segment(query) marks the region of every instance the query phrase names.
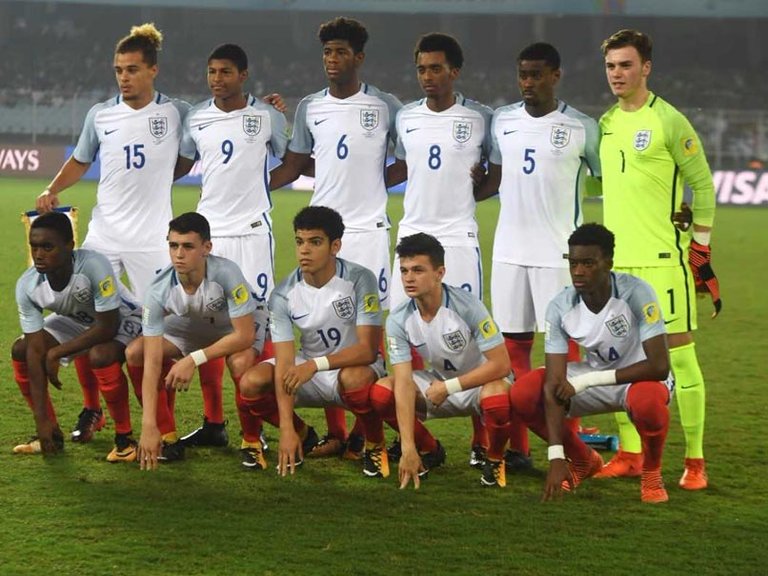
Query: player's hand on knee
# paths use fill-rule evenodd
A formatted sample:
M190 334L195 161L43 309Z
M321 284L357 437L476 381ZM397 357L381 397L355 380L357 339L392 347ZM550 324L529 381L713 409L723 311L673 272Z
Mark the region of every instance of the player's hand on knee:
M434 380L425 392L425 397L435 406L439 406L448 398L448 392L444 381Z
M567 381L563 381L558 384L555 390L555 396L559 402L559 403L564 405L576 394L576 390L571 383Z
M53 193L47 188L36 198L36 210L41 213L50 212L60 205L57 195Z
M721 312L722 305L720 294L719 282L715 274L711 264L711 246L700 244L692 239L689 249L689 264L692 271L697 293L709 294L713 302L714 310L712 317L713 319Z
M174 388L180 391L188 391L196 366L194 362L189 355L174 363L169 371L165 379L165 386L168 388Z

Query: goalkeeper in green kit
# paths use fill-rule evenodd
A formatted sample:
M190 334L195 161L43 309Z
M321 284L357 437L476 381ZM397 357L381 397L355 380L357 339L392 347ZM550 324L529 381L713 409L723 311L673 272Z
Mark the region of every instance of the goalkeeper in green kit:
M679 483L682 488L690 490L704 489L707 485L703 447L705 408L704 380L696 356L693 332L696 328L696 292L708 292L712 299L715 317L721 308L718 282L710 263L710 237L715 213L715 193L711 173L698 136L685 116L647 88L647 79L651 71L652 43L648 35L632 30L621 30L604 41L602 47L609 86L618 101L600 120L601 139L600 152L603 180L604 224L616 234L615 269L644 279L654 287L661 305L668 335L671 364L676 383L675 393L686 441L685 470ZM641 439L626 413L617 414L622 448L596 477L640 476L642 470ZM690 228L680 223L685 182L693 191L693 222Z

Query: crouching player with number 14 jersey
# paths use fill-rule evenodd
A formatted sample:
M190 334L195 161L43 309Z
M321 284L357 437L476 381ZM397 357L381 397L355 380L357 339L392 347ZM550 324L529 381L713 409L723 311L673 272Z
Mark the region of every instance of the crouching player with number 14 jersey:
M34 415L37 433L30 442L14 447L16 454L51 453L63 448L63 437L47 388L47 381L61 389L58 373L59 361L85 354L115 424L115 447L106 458L111 462L132 461L136 459L136 444L133 440L129 409L127 380L120 367L126 345L142 332L137 306L120 297L117 283L107 257L90 250L74 250L72 226L67 216L56 211L40 215L32 224L29 239L34 265L21 276L15 288L23 336L13 344L12 351L14 377ZM87 430L88 434L104 426L104 418L99 409L98 417ZM53 312L44 318L44 310ZM90 439L81 437L79 441L84 442Z
M252 412L280 429L278 469L281 475L295 472L295 468L318 443L317 433L295 414L294 407L346 407L357 416L364 433L363 471L367 477L387 477L389 472L382 422L370 405L369 394L371 386L384 372L383 360L378 353L382 330L381 310L375 275L369 269L337 257L344 228L341 216L334 210L321 206L310 206L301 210L294 219L296 250L299 267L276 287L269 299L270 330L275 352L274 360L263 362L246 373L242 382L242 393ZM301 350L296 354L294 346L294 326L300 332ZM263 469L267 465L262 457L260 464Z
M573 423L564 419L621 410L626 412L640 435L644 452L641 479L641 498L644 503L659 503L669 500L661 475L662 454L669 423L668 404L672 387L668 350L664 322L655 292L645 281L630 275L613 272L614 235L599 224L586 224L576 229L569 239L569 263L573 286L565 289L549 303L546 316L545 368L530 372L515 383L510 391L511 407L537 435L548 441L550 466L543 499L548 500L560 495L562 489L570 490L602 469L603 459L581 440ZM568 362L568 339L578 343L586 352L585 362Z
M387 338L394 377L379 380L371 392L371 401L383 419L400 433L402 452L399 464L400 487L404 489L412 479L418 489L421 477L446 460L443 448L426 429L421 421L427 418L482 415L488 434L489 443L481 481L484 486L506 486L503 455L509 432L509 401L507 392L510 373L509 357L496 325L481 301L465 290L443 284L445 251L439 241L430 235L419 233L401 239L396 249L404 291L410 299L396 307L387 319ZM432 369L412 371L411 349L416 349Z

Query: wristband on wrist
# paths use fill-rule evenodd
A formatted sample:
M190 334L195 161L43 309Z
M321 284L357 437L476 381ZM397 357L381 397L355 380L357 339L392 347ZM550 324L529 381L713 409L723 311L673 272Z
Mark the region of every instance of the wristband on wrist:
M548 460L551 461L556 459L560 459L565 460L564 448L563 445L552 445L548 447L547 456L548 454Z
M595 386L611 385L616 384L616 370L606 370L602 371L595 371L576 376L568 380L577 394L588 388Z
M444 381L444 382L448 396L462 391L463 389L460 383L458 378L452 378Z
M203 349L199 349L190 353L190 358L191 357L196 366L200 366L208 361L207 357Z
M323 356L312 359L316 365L318 371L326 371L330 369L330 364L327 356Z

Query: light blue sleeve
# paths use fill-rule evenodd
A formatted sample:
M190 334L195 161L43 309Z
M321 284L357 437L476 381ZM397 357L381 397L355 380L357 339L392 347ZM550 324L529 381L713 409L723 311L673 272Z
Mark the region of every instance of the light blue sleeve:
M600 135L600 131L597 122L590 117L584 116L581 120L585 128L586 133L585 154L586 161L592 176L599 178L601 177L601 167L599 155Z
M401 124L402 114L402 110L397 113L397 114L395 123L396 127L395 131L397 134L395 145L395 157L400 160L406 160L406 152L400 134L402 130L400 124Z
M166 315L166 311L164 305L170 284L170 275L167 273L161 273L153 282L150 287L145 296L142 309L142 331L144 336L162 336L164 333L164 319Z
M493 113L489 128L490 150L488 158L491 163L498 165L502 165L502 160L501 153L498 141L495 135L495 127L500 111L498 110Z
M288 130L287 121L285 115L270 106L268 110L270 117L272 129L272 133L270 141L270 145L274 156L279 159L283 159L288 143Z
M305 97L299 104L295 113L292 136L288 145L288 150L295 153L302 154L310 154L313 148L314 142L312 135L308 127L307 120L307 108L311 97Z
M482 148L482 155L485 159L489 157L493 145L491 129L493 115L493 111L489 108L484 106L481 109L481 114L483 115L485 128L485 133Z
M233 261L223 258L216 258L216 267L211 276L211 279L221 285L227 297L228 314L230 318L238 318L253 313L255 309L255 303L252 293L252 289L246 280L239 266ZM211 262L209 257L209 267Z
M26 334L37 332L43 329L44 322L43 315L43 309L33 302L30 297L30 292L34 285L30 281L30 272L28 271L20 277L16 284L15 294L17 303L20 325L23 333Z
M104 107L103 103L95 105L91 108L86 116L77 144L71 156L79 162L85 164L89 164L95 161L100 145L95 126L95 115Z
M631 278L635 281L633 288L628 295L627 301L634 316L640 333L640 340L645 341L666 332L662 311L655 292L649 284L637 278Z
M290 315L290 308L287 295L278 289L274 289L270 296L268 305L269 313L269 327L271 334L272 342L290 342L294 341L293 327Z
M196 144L193 138L190 124L194 111L187 114L182 123L182 138L179 149L179 155L190 160L194 160L197 156L197 151Z
M400 309L390 314L386 321L386 325L387 345L390 365L393 365L412 361L410 346L404 326L405 318L405 309Z
M567 309L567 297L565 292L562 292L548 304L545 316L545 341L544 343L545 353L558 354L567 354L569 337L563 328L562 318Z
M109 261L105 256L96 252L88 252L83 263L82 271L89 278L94 299L94 308L96 312L104 312L121 308L121 301L119 291L119 286Z
M394 95L387 93L382 93L381 97L388 106L390 122L389 127L389 136L393 144L396 144L398 140L397 116L399 112L403 107L403 104Z
M503 345L503 337L492 317L483 303L473 295L461 289L455 289L452 295L456 303L456 310L459 314L467 323L476 342L481 352L486 352L500 345Z
M350 269L350 273L355 275L353 280L356 299L357 314L356 321L356 326L382 326L382 314L376 277L371 271L361 266Z

